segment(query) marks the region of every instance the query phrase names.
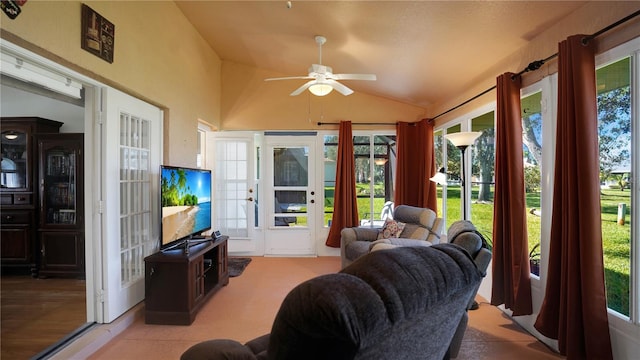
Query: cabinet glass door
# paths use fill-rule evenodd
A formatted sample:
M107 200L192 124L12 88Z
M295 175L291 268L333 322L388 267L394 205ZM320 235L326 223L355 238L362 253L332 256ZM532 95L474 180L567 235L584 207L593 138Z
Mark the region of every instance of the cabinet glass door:
M2 131L0 139L1 149L1 165L0 186L4 189L26 189L28 180L27 174L28 166L27 152L28 140L26 132L14 129Z
M60 146L56 146L49 149L45 149L43 162L44 170L41 180L41 184L44 188L44 198L42 199L44 219L42 220L45 225L67 225L74 226L77 222L76 213L77 209L76 178L77 154L76 150Z

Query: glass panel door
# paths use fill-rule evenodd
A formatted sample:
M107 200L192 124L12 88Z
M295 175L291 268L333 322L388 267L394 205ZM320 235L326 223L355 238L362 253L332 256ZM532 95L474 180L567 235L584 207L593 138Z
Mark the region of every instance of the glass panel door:
M106 104L103 136L104 148L102 157L104 180L101 194L104 204L102 227L103 247L102 259L104 279L104 302L97 304L104 307L101 322L110 322L144 299L144 257L157 250L159 246L159 226L161 216L159 212L159 177L161 146L162 113L160 109L111 88L104 88L103 95Z
M215 176L214 187L214 219L212 223L213 230L218 230L224 235L229 236L228 245L228 252L234 254L263 256L263 241L261 228L260 189L259 185L260 179L260 138L253 132L208 132L207 137L207 143L216 145L207 147L212 150L207 157L207 166L211 168Z
M230 246L233 250L233 240L238 238L245 239L249 238L250 219L257 210L257 200L255 191L251 188L250 177L250 140L217 139L216 146L216 159L215 212L216 220L214 226L218 228L222 234L230 236Z
M149 131L150 125L148 120L123 112L120 115L120 232L121 285L126 286L144 277L144 265L143 258L156 250L158 243L151 238L151 181L149 165Z
M315 136L271 136L267 138L268 146L267 164L269 171L267 188L272 189L268 201L272 203L266 208L267 218L267 228L265 240L265 254L272 255L316 255L314 219L316 206L313 150L315 145Z
M273 195L274 201L274 213L272 226L281 227L308 227L307 201L308 175L308 161L309 147L282 147L273 149L274 179Z

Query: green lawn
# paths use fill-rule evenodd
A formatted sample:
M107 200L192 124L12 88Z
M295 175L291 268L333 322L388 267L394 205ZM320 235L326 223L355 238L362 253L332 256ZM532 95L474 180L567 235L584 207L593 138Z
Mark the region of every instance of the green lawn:
M629 308L630 240L630 192L617 189L610 189L601 191L603 248L605 268L605 276L608 304L609 308L628 316ZM540 231L540 217L531 213L531 209L540 209L540 193L528 193L526 197L529 246L529 251L535 254L539 253ZM492 239L493 204L472 201L471 207L472 221L479 231L485 235L488 240ZM447 228L455 221L461 218L460 191L460 186L447 186ZM369 198L358 198L359 219L369 219ZM617 222L618 204L625 203L627 207L626 223L620 226ZM374 219L378 219L385 200L381 197L374 200ZM333 202L327 202L325 206L325 225L331 217ZM438 187L438 202L439 216L441 216L442 203L441 188ZM478 187L473 187L472 192L472 199L477 199Z
M629 316L629 297L630 251L630 192L616 189L602 190L601 197L603 246L605 269L605 276L608 304L610 308L625 315ZM526 197L529 246L530 253L539 254L540 230L540 217L530 213L531 208L540 209L540 198L539 193L528 193ZM472 201L471 207L472 221L481 233L485 234L488 238L492 238L493 203L479 203ZM460 188L455 186L449 186L447 194L447 228L455 221L460 219ZM617 222L618 207L619 203L625 203L627 207L626 223L620 226ZM472 198L476 200L478 188L474 186ZM438 191L439 202L438 207L442 209L440 188Z

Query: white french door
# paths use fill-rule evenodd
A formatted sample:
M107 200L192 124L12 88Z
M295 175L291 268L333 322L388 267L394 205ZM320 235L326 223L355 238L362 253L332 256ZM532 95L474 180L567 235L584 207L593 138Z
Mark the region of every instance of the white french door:
M213 228L228 236L228 252L235 254L263 255L262 244L257 229L259 225L257 221L258 217L259 187L255 162L257 149L254 144L254 133L237 132L232 134L224 133L208 133L207 142L215 144L214 148L215 154L206 157L214 160L213 171L215 176L214 187L214 215Z
M162 111L156 107L111 88L102 88L103 115L101 160L103 181L101 192L103 211L102 231L103 307L102 322L110 322L144 299L144 257L158 250L159 222L158 192L159 188L159 167L161 162L162 134Z
M265 140L266 149L265 153L266 169L265 186L266 190L265 199L265 255L284 256L290 255L309 256L316 255L315 217L317 207L323 204L316 204L316 199L322 200L315 189L316 173L320 173L315 167L316 136L304 135L266 135Z

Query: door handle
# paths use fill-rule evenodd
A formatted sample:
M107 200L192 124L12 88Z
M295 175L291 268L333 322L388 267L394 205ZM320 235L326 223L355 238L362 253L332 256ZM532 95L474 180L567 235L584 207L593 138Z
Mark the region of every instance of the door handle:
M316 201L312 199L311 198L310 203L314 204L315 202Z
M254 200L253 197L249 197L248 199L247 197L247 201L253 201Z

